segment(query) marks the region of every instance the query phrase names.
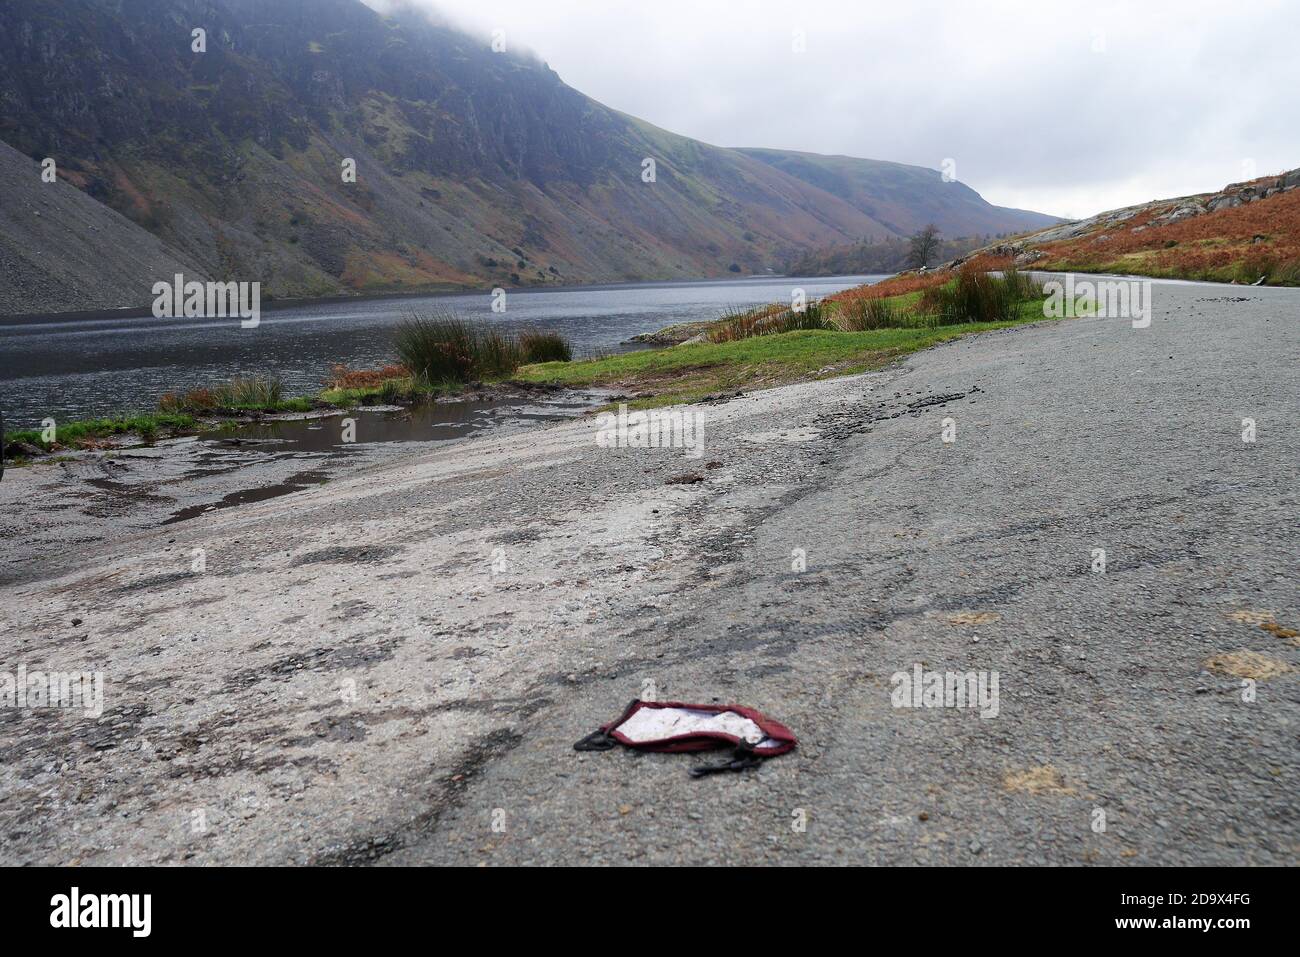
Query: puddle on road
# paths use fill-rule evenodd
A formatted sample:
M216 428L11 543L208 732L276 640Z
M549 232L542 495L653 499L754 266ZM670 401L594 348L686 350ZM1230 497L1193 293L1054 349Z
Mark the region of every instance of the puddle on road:
M414 407L367 407L327 417L263 422L200 434L199 441L204 447L198 466L186 474L196 478L240 471L263 464L299 459L314 465L275 483L236 490L215 501L186 506L172 513L162 525L185 521L207 512L268 500L326 482L330 476L329 467L356 450L383 444L452 441L502 427L515 427L574 418L609 401L610 395L600 389L577 393L567 392L554 397L435 403ZM346 417L355 420L355 442L344 442L343 421Z
M267 500L307 488L315 484L323 483L329 477L325 471L309 471L296 474L282 482L262 487L237 491L226 495L215 503L191 506L178 510L161 523L167 525L187 520L209 511L213 511Z
M254 451L309 453L333 452L350 445L396 442L444 441L464 438L480 431L505 425L548 422L575 417L608 401L605 393L584 392L551 399L524 401L505 399L470 402L433 403L415 407L371 407L322 418L277 421L247 425L236 429L204 433L200 440ZM349 417L355 420L355 443L344 443L342 420Z

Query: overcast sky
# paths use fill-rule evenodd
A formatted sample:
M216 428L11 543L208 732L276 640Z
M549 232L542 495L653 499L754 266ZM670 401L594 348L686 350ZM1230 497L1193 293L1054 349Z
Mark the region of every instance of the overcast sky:
M1293 0L1144 0L1140 2L968 0L798 0L413 0L482 35L501 28L508 47L533 49L569 84L607 105L679 133L722 146L763 146L900 161L939 169L951 158L957 176L993 203L1076 217L1141 201L1215 189L1240 179L1300 167L1300 3ZM392 0L366 0L377 8Z

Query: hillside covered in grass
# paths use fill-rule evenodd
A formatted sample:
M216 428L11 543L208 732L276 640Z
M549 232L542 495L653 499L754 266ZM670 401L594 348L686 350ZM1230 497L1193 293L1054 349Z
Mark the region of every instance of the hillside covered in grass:
M1137 205L1040 231L1015 242L986 247L977 254L987 267L994 260L1038 269L1068 272L1101 272L1249 284L1300 285L1300 169L1232 185L1220 191Z

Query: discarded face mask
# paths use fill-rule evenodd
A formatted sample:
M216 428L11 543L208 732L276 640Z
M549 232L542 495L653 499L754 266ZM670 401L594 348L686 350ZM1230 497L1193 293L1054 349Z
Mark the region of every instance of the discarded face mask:
M603 726L574 745L576 751L606 751L620 744L639 750L661 752L685 752L709 750L729 745L734 748L732 758L719 764L698 766L691 769L691 776L696 778L721 771L740 771L759 766L763 760L786 753L796 746L796 737L787 727L753 709L735 705L694 704L633 700L620 718Z

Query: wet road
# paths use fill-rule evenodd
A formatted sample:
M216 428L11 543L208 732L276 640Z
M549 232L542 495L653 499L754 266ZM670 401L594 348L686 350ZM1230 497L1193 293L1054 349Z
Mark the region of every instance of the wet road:
M1151 327L1087 317L957 340L881 373L780 388L706 406L703 459L672 449L599 448L591 421L446 445L281 499L218 512L66 557L62 569L0 590L0 656L48 668L102 668L108 683L102 718L29 710L0 712L0 824L4 863L271 862L408 863L756 863L1295 864L1300 762L1294 736L1300 669L1294 371L1300 348L1296 291L1160 286ZM748 773L690 780L691 755L575 754L570 745L641 694L688 701L733 701L766 710L798 734L799 749ZM896 675L918 668L999 676L996 715L965 707L896 707ZM192 549L205 549L206 571L191 571Z

